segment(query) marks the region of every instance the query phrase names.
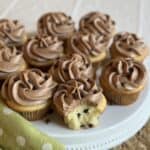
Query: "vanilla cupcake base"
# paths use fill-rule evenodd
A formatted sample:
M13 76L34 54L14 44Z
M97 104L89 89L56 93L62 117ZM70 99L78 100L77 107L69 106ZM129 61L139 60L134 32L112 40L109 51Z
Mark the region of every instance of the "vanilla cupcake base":
M18 71L22 71L26 69L27 69L28 66L24 59L22 60L22 64L18 70Z
M91 61L93 66L95 70L101 65L106 58L107 56L107 52L105 51L104 50L101 54L95 57L90 57L90 61Z
M104 95L100 102L97 106L91 106L87 104L82 104L76 108L71 112L67 114L64 118L64 122L68 125L68 127L72 129L77 130L81 128L91 128L95 126L99 123L99 117L101 113L105 110L107 103L105 98Z

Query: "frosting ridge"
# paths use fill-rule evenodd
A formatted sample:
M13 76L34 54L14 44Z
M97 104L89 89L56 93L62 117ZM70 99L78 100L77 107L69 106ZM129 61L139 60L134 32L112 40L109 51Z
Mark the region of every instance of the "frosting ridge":
M5 46L1 46L3 47L0 47L0 79L4 79L9 75L20 70L23 67L21 66L25 66L25 62L23 58L23 53L20 51L15 47L11 47L11 48Z
M80 21L80 25L79 30L85 33L91 33L98 34L110 37L110 39L113 35L115 30L115 21L111 19L111 17L109 15L101 13L102 12L91 12L82 17Z
M68 41L68 48L70 49L74 52L84 54L88 56L96 56L100 54L108 48L109 43L110 39L102 35L92 34L85 34L81 33L77 33L73 35Z
M8 46L19 46L23 44L25 40L26 33L25 32L25 27L17 20L11 20L5 19L1 19L0 22L0 39Z
M74 23L71 18L71 17L66 15L65 13L59 12L51 12L47 13L42 16L41 17L38 21L38 30L39 34L50 35L56 36L62 39L66 39L66 38L70 37L75 30Z
M146 46L142 40L142 39L139 38L136 34L127 32L123 32L116 34L114 38L113 44L112 44L111 48L112 52L114 48L117 52L118 52L123 56L127 57L131 57L134 58L134 57L143 55L143 53L147 47Z
M27 106L39 105L40 104L47 103L52 96L53 91L56 85L56 84L53 80L51 75L45 74L41 71L38 69L30 69L13 75L6 79L3 85L2 84L2 89L1 93L3 98L7 101L12 101L18 105Z
M65 58L58 59L50 68L49 72L53 75L55 81L56 80L58 82L65 82L69 80L74 79L89 78L94 77L94 73L92 65L88 59L84 55L80 55L75 53L76 54L72 54L70 58L70 56L66 56Z
M63 41L59 40L57 37L51 36L35 36L37 37L32 37L32 38L28 40L24 47L24 56L28 63L32 65L40 67L45 66L47 66L51 64L52 62L52 60L62 57L64 52Z
M145 80L146 74L146 70L144 66L140 63L136 62L129 58L117 58L119 59L115 59L109 62L106 67L108 69L104 69L104 72L107 79L108 77L108 81L107 81L111 87L116 89L121 90L129 91L135 89L141 85Z

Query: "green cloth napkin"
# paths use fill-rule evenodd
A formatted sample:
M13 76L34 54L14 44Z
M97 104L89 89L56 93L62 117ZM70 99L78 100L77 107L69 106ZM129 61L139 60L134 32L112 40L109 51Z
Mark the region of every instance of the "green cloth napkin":
M42 133L35 128L34 128L30 122L26 120L17 113L13 111L6 106L1 102L0 103L0 150L63 150L65 149L63 144L61 144L57 141L50 137Z

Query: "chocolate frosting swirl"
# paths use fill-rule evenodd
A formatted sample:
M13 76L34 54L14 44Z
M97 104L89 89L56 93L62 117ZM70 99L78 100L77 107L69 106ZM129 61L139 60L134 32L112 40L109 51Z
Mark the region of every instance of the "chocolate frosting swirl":
M121 54L121 55L126 57L130 57L134 58L134 57L143 55L143 53L147 48L143 41L139 38L136 34L127 32L123 32L119 33L115 35L113 43L111 47L111 51L115 50Z
M5 19L1 19L0 22L0 40L1 40L8 46L22 46L20 45L24 44L26 35L25 31L25 27L17 20L11 20Z
M40 19L38 21L38 33L41 34L51 35L59 37L61 39L68 39L68 37L70 37L75 31L74 23L71 18L72 17L68 16L65 14L61 12L51 12L47 13L40 17Z
M69 49L73 52L84 54L88 56L96 56L100 54L108 48L109 43L110 39L102 35L90 34L77 33L73 35L68 41L68 49Z
M76 54L72 54L72 56L68 56L64 58L60 59L57 60L51 67L49 71L53 76L54 80L56 80L58 82L65 82L72 79L79 79L86 78L90 78L94 77L94 71L92 66L89 60L83 55Z
M98 12L92 12L90 13L89 13L82 17L80 21L80 25L79 30L85 33L91 33L98 34L110 37L112 37L115 31L115 21L111 19L111 17L109 15Z
M24 65L25 67L25 62L23 58L23 53L20 51L15 47L11 47L11 48L4 46L1 45L0 48L0 79L4 79L8 77L9 75L13 73L21 70L21 68L22 70Z
M42 72L38 69L29 69L31 70L26 70L17 74L15 74L11 76L6 80L5 81L2 86L2 90L1 93L3 98L7 101L11 101L16 104L23 106L32 106L47 103L52 96L53 91L56 85L57 84L53 81L52 76L49 75Z
M108 83L111 87L112 88L119 90L128 91L133 90L140 86L145 80L146 76L146 70L143 64L136 62L129 58L117 58L115 59L114 59L107 64L102 73L102 75L106 78L106 82L108 82Z
M101 100L102 96L102 91L97 87L95 81L93 80L89 80L90 79L86 80L70 80L65 83L59 85L55 93L54 92L53 102L55 106L58 113L63 116L67 115L70 112L74 110L74 108L75 108L82 103L86 103L93 106L97 106Z
M28 40L24 47L24 56L27 62L32 65L34 66L41 67L50 65L52 62L54 60L63 56L64 50L63 45L63 41L59 40L57 37L51 36L37 36Z

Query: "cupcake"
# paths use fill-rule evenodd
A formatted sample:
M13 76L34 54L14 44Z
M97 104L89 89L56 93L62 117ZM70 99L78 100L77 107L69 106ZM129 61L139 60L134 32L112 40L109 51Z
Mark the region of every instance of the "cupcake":
M101 85L104 91L104 93L110 103L112 103L120 105L127 105L132 103L136 101L139 94L143 89L145 85L146 77L146 70L143 64L140 63L132 60L131 58L115 58L117 59L112 59L104 68L101 75L100 80Z
M17 20L11 20L5 19L1 19L0 22L0 40L4 42L7 46L11 47L14 46L18 47L18 46L20 47L21 46L26 42L27 38L27 34L26 34L24 25L23 25Z
M106 57L107 56L107 52L110 41L111 40L107 37L102 35L92 34L91 33L85 34L80 32L73 35L68 41L68 50L70 50L69 53L74 53L83 54L87 56L93 64L102 62Z
M100 12L91 12L87 14L80 19L79 28L79 30L85 33L92 33L102 35L110 38L114 35L115 31L115 21L113 20L112 19L108 14L104 14Z
M56 92L54 93L53 102L57 112L64 120L65 124L70 128L76 130L82 128L90 128L96 126L99 122L99 117L105 109L107 104L106 105L106 100L102 92L96 85L95 81L87 79L88 80L70 80L65 83L60 84L57 88Z
M24 56L26 61L31 65L35 67L41 68L45 67L49 67L52 63L55 60L63 56L64 54L64 52L63 41L59 40L57 37L53 36L47 36L43 35L41 36L36 36L29 39L24 46Z
M75 26L74 22L73 22L71 17L61 12L51 12L47 13L41 16L39 20L38 21L38 32L41 36L41 34L47 35L51 35L56 36L60 39L65 40L69 38L75 31Z
M26 69L27 67L27 65L25 61L24 60L22 51L19 50L15 47L7 47L3 45L0 45L0 79L1 81L5 79L10 75L16 72L22 71Z
M129 57L135 60L135 61L142 62L144 59L148 54L148 48L142 40L142 39L139 38L136 34L127 32L120 32L122 33L117 33L114 38L114 40L110 49L110 53L112 57L112 58L121 57Z
M95 77L95 76L92 65L88 59L84 55L80 55L75 53L70 56L67 56L63 58L56 60L50 68L49 71L50 75L51 73L53 77L56 82L61 83L65 82L72 79L80 79L91 78Z
M48 112L50 104L51 104L53 91L56 85L57 84L53 81L52 76L49 75L44 73L38 69L29 69L31 70L26 70L22 72L14 74L5 80L5 81L2 86L1 93L2 98L4 102L5 103L12 109L19 113L24 117L29 120L37 120L42 118Z

